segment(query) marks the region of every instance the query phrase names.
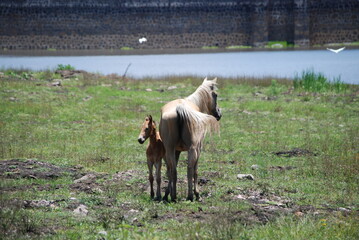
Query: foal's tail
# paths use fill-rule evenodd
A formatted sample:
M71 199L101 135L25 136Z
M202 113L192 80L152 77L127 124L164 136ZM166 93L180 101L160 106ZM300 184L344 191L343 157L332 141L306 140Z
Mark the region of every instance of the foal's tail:
M178 118L180 128L180 132L182 132L184 127L187 127L189 131L191 134L199 137L201 136L205 136L207 132L214 132L219 133L219 123L216 119L216 118L210 115L197 111L194 110L188 106L184 104L182 104L177 106L176 110Z

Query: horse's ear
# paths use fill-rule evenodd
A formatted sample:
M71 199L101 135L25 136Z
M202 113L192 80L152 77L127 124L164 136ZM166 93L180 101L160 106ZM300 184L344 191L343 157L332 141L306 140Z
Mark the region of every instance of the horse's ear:
M206 82L207 81L207 77L206 77L203 82Z
M214 83L217 83L217 77L212 80Z

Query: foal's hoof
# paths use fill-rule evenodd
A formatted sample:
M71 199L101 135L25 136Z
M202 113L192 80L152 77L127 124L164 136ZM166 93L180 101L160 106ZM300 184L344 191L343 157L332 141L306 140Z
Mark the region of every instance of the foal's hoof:
M160 202L162 199L162 197L160 196L158 197L156 197L152 200Z

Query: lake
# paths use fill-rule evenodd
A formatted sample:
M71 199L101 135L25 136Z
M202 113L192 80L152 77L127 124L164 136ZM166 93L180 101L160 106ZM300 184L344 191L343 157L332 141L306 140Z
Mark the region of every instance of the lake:
M154 77L158 77L170 75L196 75L200 77L239 77L243 76L252 77L275 77L293 78L297 72L300 74L303 70L312 69L316 72L321 72L330 79L340 76L343 82L355 84L359 84L359 49L351 50L347 49L337 54L324 50L307 50L285 51L251 51L214 53L170 54L127 55L95 56L16 56L0 55L0 68L4 69L9 68L22 68L36 70L55 69L58 64L69 64L80 70L105 74L116 73L123 76L128 66L127 76L138 78L149 76Z

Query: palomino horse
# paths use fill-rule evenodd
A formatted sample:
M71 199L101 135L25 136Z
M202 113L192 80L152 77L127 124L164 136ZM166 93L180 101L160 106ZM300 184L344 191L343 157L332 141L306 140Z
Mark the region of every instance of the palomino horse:
M187 199L193 201L193 191L198 201L199 197L199 193L197 189L198 177L198 161L200 154L203 140L207 130L218 130L219 126L218 122L221 118L221 114L220 110L217 106L217 100L216 85L217 78L210 80L206 78L193 94L183 99L178 99L170 102L163 106L161 110L160 133L165 149L165 159L167 166L167 172L169 180L168 187L164 199L168 201L168 195L170 192L172 201L176 201L177 164L181 151L188 151L188 164L187 168L188 188L188 192ZM193 188L194 181L194 190Z
M148 137L150 139L147 148L146 153L147 159L147 163L149 170L149 178L151 190L151 198L154 198L153 181L154 181L153 172L153 165L155 165L156 171L156 177L157 187L156 196L156 200L161 200L161 187L160 189L161 181L161 170L162 162L161 162L165 155L165 150L161 139L159 134L156 130L156 124L153 120L151 114L145 118L138 140L140 144L143 144Z

